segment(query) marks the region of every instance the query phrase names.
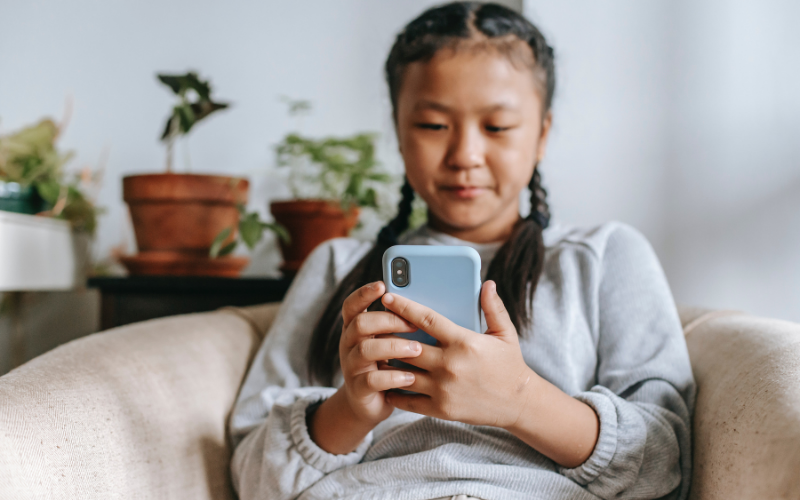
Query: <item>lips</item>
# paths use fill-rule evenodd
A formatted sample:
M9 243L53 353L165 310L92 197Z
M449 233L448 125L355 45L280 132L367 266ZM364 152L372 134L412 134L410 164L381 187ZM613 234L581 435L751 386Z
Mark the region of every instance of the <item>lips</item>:
M484 193L488 188L480 186L464 185L453 185L451 186L442 186L442 189L447 192L452 193L456 197L460 199L472 199L477 197Z

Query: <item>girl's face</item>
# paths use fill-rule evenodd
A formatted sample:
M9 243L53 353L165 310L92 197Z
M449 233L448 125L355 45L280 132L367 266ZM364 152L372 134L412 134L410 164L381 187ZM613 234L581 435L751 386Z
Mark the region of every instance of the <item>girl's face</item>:
M404 160L407 178L415 191L424 199L429 209L429 223L433 228L469 241L489 242L507 239L519 217L519 194L529 183L536 163L543 157L551 119L549 113L543 120L541 98L533 72L525 67L516 68L507 57L492 50L458 50L442 49L428 62L415 62L407 66L397 100L396 120L399 148Z

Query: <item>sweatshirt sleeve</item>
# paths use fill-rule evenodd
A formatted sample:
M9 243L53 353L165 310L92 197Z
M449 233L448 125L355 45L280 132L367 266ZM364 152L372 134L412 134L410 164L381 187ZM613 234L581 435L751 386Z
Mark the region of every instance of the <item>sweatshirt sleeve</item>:
M230 418L229 428L234 448L231 470L234 487L242 500L253 498L294 498L327 474L343 467L357 463L361 460L372 440L371 432L354 452L344 455L333 455L319 448L309 435L305 417L324 400L335 392L336 388L311 386L306 373L307 353L314 327L340 281L370 248L371 244L351 239L337 239L322 244L312 252L295 278L264 341L258 350L241 389Z
M695 394L695 385L679 318L665 277L654 251L644 237L629 226L617 225L609 236L602 254L598 296L598 357L597 384L589 390L574 396L592 407L599 417L600 431L593 453L582 465L571 469L561 468L560 472L602 499L645 499L654 498L685 499L688 495L691 472L691 418Z

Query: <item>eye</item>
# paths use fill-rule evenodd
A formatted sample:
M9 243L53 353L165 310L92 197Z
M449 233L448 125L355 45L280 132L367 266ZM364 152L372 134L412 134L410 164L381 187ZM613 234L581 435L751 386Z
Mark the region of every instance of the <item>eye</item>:
M417 122L416 127L429 130L442 130L446 129L446 125L434 123L418 123Z
M487 125L486 130L491 133L497 133L505 131L510 129L512 127L502 127Z

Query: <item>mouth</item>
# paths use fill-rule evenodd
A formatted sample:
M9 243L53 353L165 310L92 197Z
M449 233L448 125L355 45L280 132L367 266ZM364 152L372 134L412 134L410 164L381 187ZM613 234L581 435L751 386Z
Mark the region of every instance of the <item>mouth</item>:
M484 186L462 185L446 185L439 188L448 193L450 193L455 197L461 199L474 199L486 192L489 188Z

